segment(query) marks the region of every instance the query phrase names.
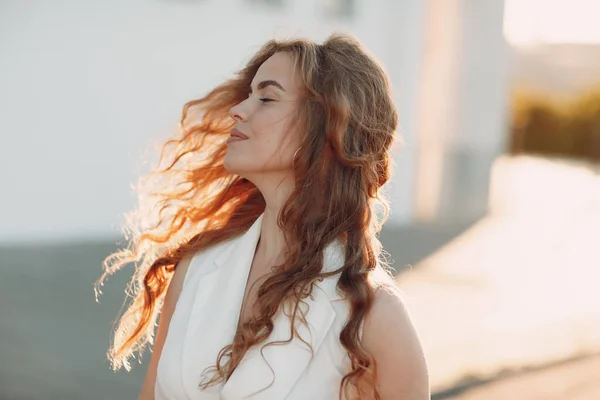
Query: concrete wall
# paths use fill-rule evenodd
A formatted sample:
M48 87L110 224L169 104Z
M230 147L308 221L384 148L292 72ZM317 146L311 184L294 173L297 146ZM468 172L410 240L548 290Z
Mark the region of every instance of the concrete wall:
M0 213L0 241L69 239L75 237L92 237L118 234L123 214L135 205L132 187L138 175L154 161L152 147L175 128L183 104L189 99L199 97L243 64L260 45L269 38L301 35L321 40L336 29L352 32L390 69L396 87L404 126L412 127L412 111L402 106L412 103L417 68L413 58L418 21L409 21L418 7L418 1L405 2L402 6L391 0L355 1L354 16L348 19L325 13L324 3L316 0L280 2L232 0L209 1L141 0L89 2L66 0L59 2L33 1L2 1L0 16L0 127L1 138L0 177L3 183ZM410 150L404 150L399 188L394 191L397 202L393 218L399 224L410 218L410 195L407 184L410 173ZM391 6L400 17L396 19L389 12Z
M457 183L456 177L424 178L416 172L417 162L430 164L436 147L424 140L434 103L442 105L450 101L455 107L444 111L461 139L443 142L441 153L449 149L459 153L476 142L475 153L485 152L483 164L475 163L485 182L488 157L497 153L501 116L502 46L496 27L501 23L502 2L458 1L461 12L432 1L354 0L351 16L337 16L327 12L327 1L315 0L268 1L264 0L106 0L101 2L12 0L0 3L0 179L3 183L0 207L0 241L51 240L118 235L125 213L136 205L132 184L156 161L154 147L175 130L184 102L201 96L241 66L263 42L273 37L306 36L320 41L337 29L355 34L383 64L391 78L400 117L401 136L404 144L396 158L397 170L390 188L392 200L391 226L412 223L420 192L426 185L441 197ZM459 42L438 41L433 59L427 43L434 22L432 5L456 20L459 28L453 38ZM459 74L447 73L447 82L426 91L433 75L458 61ZM445 127L443 118L437 120L432 143ZM476 177L478 190L483 190L480 177ZM482 29L492 33L480 35Z

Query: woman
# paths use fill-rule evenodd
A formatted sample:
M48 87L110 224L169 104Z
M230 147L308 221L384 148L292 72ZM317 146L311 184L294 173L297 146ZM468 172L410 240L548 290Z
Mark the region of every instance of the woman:
M129 368L128 358L148 344L155 346L139 399L351 399L429 399L427 370L419 340L384 261L376 235L387 217L387 204L380 191L390 177L391 159L387 157L396 136L397 116L386 75L374 59L352 38L335 34L321 45L305 40L269 41L236 76L200 99L185 104L179 136L165 144L161 158L170 159L166 167L148 175L156 212L146 207L136 234L129 240L135 247L114 254L105 261L106 271L99 281L133 260L139 263L129 288L134 300L120 320L109 355L114 369ZM153 330L159 311L161 315L154 341Z

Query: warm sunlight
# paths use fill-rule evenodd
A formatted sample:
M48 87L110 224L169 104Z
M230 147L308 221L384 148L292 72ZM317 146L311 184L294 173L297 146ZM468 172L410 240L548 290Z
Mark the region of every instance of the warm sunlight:
M600 2L596 0L505 0L505 12L504 33L507 40L511 43L517 45L527 45L539 43L600 43L600 25L597 18L600 14Z
M490 213L461 234L400 275L397 280L410 302L413 317L420 330L426 354L430 364L430 378L434 391L449 388L461 379L483 379L525 365L543 365L558 360L589 354L600 354L600 298L597 294L597 284L600 280L597 259L597 246L600 229L600 176L596 166L578 162L553 160L526 156L516 157L499 157L491 170ZM498 399L502 397L483 396L476 399ZM586 399L593 397L560 397ZM540 400L555 397L539 396Z

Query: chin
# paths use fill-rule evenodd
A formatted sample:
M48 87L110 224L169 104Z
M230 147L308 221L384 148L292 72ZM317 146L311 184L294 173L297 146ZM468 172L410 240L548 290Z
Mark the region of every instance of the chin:
M226 156L223 163L223 165L224 167L227 172L232 173L237 173L237 167L236 169L234 164L233 166L231 162L228 162L227 157Z
M248 169L235 160L228 159L227 155L226 154L223 161L223 165L226 171L230 173L235 174L242 176L244 176L244 172Z

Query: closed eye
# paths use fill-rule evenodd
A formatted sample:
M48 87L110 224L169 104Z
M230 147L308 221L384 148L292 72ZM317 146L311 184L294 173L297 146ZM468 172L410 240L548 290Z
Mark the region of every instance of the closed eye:
M266 98L259 98L260 101L264 103L268 103L274 101L274 99ZM248 95L249 98L253 93L252 90L249 90Z

